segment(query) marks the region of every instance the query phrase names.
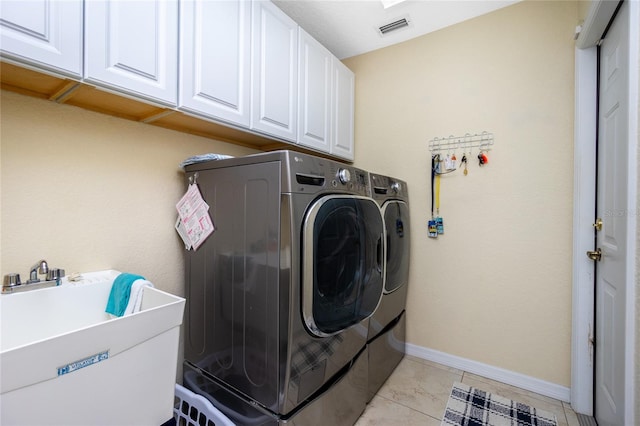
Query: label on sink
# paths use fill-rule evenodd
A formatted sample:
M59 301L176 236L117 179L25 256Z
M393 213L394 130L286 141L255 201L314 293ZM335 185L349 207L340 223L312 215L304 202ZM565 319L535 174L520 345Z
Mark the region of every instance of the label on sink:
M105 360L109 358L109 350L96 354L81 360L75 361L71 363L64 366L58 367L57 371L59 376L66 374L71 373L80 369L94 364Z

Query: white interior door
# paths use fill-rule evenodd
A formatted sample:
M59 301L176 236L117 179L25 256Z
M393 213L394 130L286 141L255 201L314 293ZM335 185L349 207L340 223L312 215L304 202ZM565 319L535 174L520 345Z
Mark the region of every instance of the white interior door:
M625 425L625 398L626 380L631 380L630 372L626 371L625 356L627 350L633 350L628 346L627 331L625 325L628 274L626 266L628 259L629 179L629 12L625 1L601 45L600 56L599 124L597 202L597 216L602 219L602 228L597 233L597 247L603 252L596 268L596 342L595 371L596 380L595 415L599 425Z

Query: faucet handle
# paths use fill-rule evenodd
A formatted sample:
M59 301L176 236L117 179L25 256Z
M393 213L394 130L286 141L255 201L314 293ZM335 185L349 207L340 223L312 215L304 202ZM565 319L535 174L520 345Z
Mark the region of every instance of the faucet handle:
M3 287L12 287L16 286L21 285L20 275L17 273L9 273L4 276Z
M59 280L65 276L65 271L64 269L56 268L49 268L46 278L47 281L55 280L57 281Z

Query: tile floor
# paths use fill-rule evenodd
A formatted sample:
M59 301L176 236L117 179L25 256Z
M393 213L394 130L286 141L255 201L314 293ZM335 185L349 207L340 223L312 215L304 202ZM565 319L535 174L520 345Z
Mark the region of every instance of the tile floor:
M410 426L417 425L435 426L440 425L452 385L456 381L470 385L480 389L548 411L555 413L558 421L558 426L578 426L578 420L575 413L567 403L476 375L411 356L407 355L368 405L365 411L355 426L394 425Z

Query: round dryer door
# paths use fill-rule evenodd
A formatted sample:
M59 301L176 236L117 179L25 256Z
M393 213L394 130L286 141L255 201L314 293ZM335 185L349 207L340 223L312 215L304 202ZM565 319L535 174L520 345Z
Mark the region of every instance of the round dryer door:
M306 325L313 334L320 336L333 335L364 320L373 314L381 298L383 289L383 221L379 207L372 199L364 197L339 195L323 196L314 202L307 212L303 226L302 274L303 278L303 314Z
M409 238L410 227L409 212L408 206L405 202L394 200L385 203L383 207L383 213L386 231L386 262L385 293L389 293L394 291L408 282L409 266L409 251L410 247Z

